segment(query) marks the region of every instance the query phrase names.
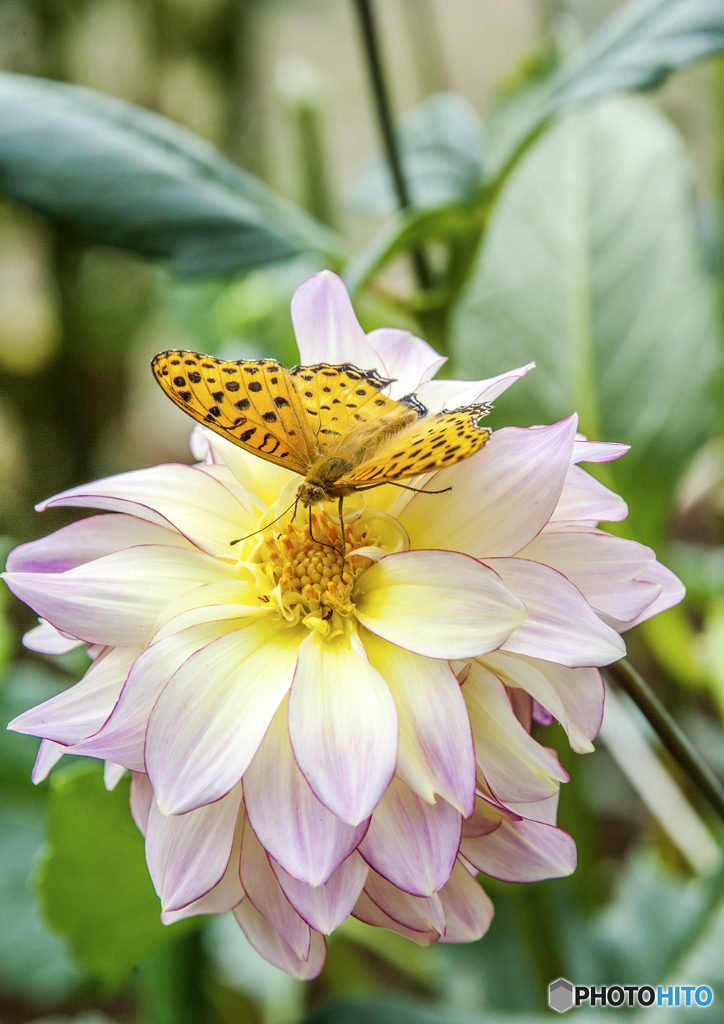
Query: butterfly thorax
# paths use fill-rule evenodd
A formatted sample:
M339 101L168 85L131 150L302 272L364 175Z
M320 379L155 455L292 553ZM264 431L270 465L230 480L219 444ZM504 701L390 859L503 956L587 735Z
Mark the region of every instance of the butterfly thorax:
M323 501L347 496L353 493L355 488L344 484L341 479L354 468L354 463L347 459L336 456L327 456L317 460L309 470L304 481L298 488L297 495L302 504L307 507Z

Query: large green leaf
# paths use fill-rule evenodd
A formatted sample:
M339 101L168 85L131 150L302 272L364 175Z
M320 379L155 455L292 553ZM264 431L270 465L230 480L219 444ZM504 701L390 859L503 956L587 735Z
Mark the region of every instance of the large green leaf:
M191 276L222 274L248 269L307 251L316 251L335 264L346 257L346 248L340 238L228 160L202 139L176 124L147 110L87 89L38 78L0 72L0 188L7 195L67 224L93 241L129 250L147 258L164 261L174 273Z
M111 794L105 791L102 771L94 764L81 764L53 774L48 802L47 847L38 872L38 887L46 917L54 929L66 937L79 964L88 975L110 985L118 984L144 959L198 924L191 918L166 927L160 923L160 907L145 865L143 840L131 818L128 806L128 780L123 780Z
M681 141L668 121L642 99L618 98L567 116L531 149L511 177L495 211L478 262L454 313L452 345L459 374L472 377L487 376L534 359L539 367L500 401L507 422L534 424L580 412L582 430L593 437L630 443L634 450L611 466L614 481L632 501L632 521L641 539L656 539L667 512L667 499L680 472L711 427L717 412L715 397L720 359L714 304L695 243L689 206L689 170Z
M577 53L564 64L548 85L532 94L532 102L524 104L513 119L501 118L492 143L489 171L492 180L504 174L528 143L553 115L575 104L600 98L617 92L650 90L660 85L672 72L724 51L724 4L719 0L630 0L618 9Z

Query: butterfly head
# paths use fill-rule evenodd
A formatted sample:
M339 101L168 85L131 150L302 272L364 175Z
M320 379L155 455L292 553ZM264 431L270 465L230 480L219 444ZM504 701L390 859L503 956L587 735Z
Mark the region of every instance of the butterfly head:
M297 497L304 507L309 507L327 500L328 496L326 490L321 485L315 484L311 484L306 481L299 485L297 492Z

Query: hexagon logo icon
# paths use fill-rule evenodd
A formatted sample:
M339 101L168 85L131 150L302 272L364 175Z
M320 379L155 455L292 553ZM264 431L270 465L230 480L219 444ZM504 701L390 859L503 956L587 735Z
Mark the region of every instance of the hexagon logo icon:
M573 1006L573 985L565 979L560 978L549 985L548 1003L551 1009L561 1013L566 1011Z

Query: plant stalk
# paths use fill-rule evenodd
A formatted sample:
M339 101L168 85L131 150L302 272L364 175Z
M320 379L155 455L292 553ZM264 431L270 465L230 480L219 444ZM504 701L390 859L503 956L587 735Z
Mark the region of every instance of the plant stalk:
M378 124L400 209L411 206L411 198L404 174L400 150L395 132L378 35L372 8L372 0L354 0L358 15L363 43L374 100ZM432 286L432 277L426 255L422 250L412 250L411 257L419 287L424 290Z
M724 821L724 786L680 728L643 678L625 658L605 668L606 673L611 676L635 703L653 728L663 745Z

